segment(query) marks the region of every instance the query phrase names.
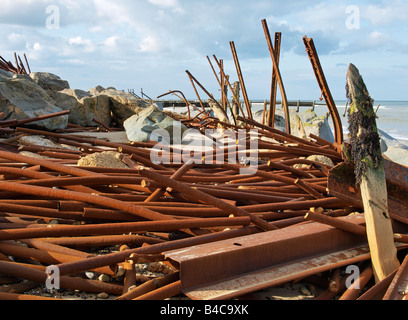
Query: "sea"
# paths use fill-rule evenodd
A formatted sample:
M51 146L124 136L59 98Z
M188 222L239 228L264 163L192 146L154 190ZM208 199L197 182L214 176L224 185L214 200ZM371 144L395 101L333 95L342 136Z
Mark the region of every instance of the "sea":
M375 110L377 111L377 127L395 139L396 139L405 144L408 144L408 101L394 101L389 100L385 101L374 101L373 105ZM343 129L345 136L348 132L348 119L346 110L347 100L339 100L335 101L337 109L342 121ZM319 116L326 115L329 111L328 107L323 103L318 102L315 107L315 113ZM253 101L252 108L254 112L261 110L263 110L263 101ZM307 109L312 107L301 107L300 112ZM330 118L329 122L332 127L332 122ZM282 106L277 105L277 109ZM297 107L289 107L292 109Z

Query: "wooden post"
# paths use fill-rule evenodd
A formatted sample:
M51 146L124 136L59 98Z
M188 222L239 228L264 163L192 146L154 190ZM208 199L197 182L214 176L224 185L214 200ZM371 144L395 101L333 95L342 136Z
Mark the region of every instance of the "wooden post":
M373 107L373 101L370 96L363 80L357 68L351 63L347 73L347 88L350 101L349 116L349 124L350 138L352 145L352 156L355 166L356 181L360 184L361 193L364 206L368 240L375 278L377 282L381 281L397 269L400 265L396 254L397 252L393 237L393 232L391 220L388 214L388 198L384 167L376 121L376 116Z

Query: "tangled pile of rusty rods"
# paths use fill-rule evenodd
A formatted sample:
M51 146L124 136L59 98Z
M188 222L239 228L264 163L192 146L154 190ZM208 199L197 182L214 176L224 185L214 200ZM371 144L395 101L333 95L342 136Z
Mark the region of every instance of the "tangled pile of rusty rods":
M108 283L86 279L78 275L89 270L110 275L116 275L119 269L131 261L164 261L163 251L265 231L278 229L299 223L307 223L304 217L311 207L323 207L334 216L345 215L358 209L342 199L327 193L327 175L331 167L305 158L316 153L330 158L335 165L343 160L333 144L318 138L307 141L261 125L252 120L242 118L250 129L257 124L262 136L274 138L277 142L259 141L259 168L253 175L237 175L242 165L229 163L209 165L185 164L154 165L150 159L150 150L156 143L116 143L99 139L19 127L15 128L16 134L39 135L53 139L58 142L77 146L78 150L64 149L46 150L40 147L2 143L0 172L3 176L0 186L1 229L0 234L0 274L44 284L47 276L44 271L47 265L57 265L61 275L61 286L91 292L106 292L122 299L156 298L180 293L180 284L176 271L159 280L170 291L151 291L151 280L128 292L127 290L135 281L124 284ZM129 169L78 167L76 163L81 156L113 149L123 155L122 161L130 165ZM110 245L126 245L128 249L100 256L77 248L103 247ZM51 158L40 159L19 154L18 151L29 151ZM25 263L12 261L9 256L29 260ZM227 147L225 155L234 151ZM294 164L302 164L302 168L295 168ZM59 222L50 227L50 221Z

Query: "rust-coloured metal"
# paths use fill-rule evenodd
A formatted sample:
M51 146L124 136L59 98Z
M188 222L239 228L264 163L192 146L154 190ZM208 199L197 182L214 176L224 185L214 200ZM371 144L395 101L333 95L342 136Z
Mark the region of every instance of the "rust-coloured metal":
M290 117L288 104L286 92L280 71L277 58L278 56L276 51L273 46L267 22L264 18L262 24L264 31L269 50L273 65L273 69L275 72L276 78L279 85L280 90L282 98L282 104L284 109L285 115L286 133L290 134L291 132L290 121Z
M193 299L227 299L257 290L280 284L312 274L333 268L364 260L369 259L369 250L364 237L349 234L332 227L316 223L309 223L285 229L271 231L189 248L164 252L166 257L179 263L183 293ZM361 219L357 217L347 217L348 222L362 223ZM251 261L250 265L237 262L245 255L247 261Z
M245 85L241 69L240 64L234 42L230 40L230 45L233 58L238 76L241 89L243 95L244 101L246 107L247 113L248 118L252 119L253 118L250 101L249 100Z
M306 35L303 39L306 49L306 51L310 60L323 96L329 109L333 121L335 136L335 141L338 146L342 145L344 139L343 134L343 129L341 119L336 106L325 77L314 43L312 38L307 38ZM342 151L339 148L338 151Z
M270 106L268 118L268 126L273 127L274 127L275 121L276 101L278 80L277 79L277 73L275 69L273 68L272 74L271 91L270 102ZM276 62L279 67L280 56L281 40L281 33L276 31L275 36L275 40L274 49L276 56Z
M388 289L383 298L383 300L407 300L408 294L408 254L404 260L402 264L399 268Z
M225 211L226 213L233 214L237 216L246 216L250 217L251 221L259 227L265 230L271 230L275 229L275 228L262 219L238 207L232 205L222 200L223 199L216 198L208 194L192 188L180 182L171 179L152 171L141 170L141 174L147 177L160 183L164 186L168 186L188 196L199 200L203 202L211 205Z

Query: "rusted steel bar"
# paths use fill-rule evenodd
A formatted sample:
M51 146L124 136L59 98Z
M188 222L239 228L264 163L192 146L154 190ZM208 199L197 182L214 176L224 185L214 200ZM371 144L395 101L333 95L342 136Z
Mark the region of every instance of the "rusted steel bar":
M310 211L305 215L305 219L308 220L317 222L333 226L342 230L363 236L366 236L366 228L363 226L358 224L352 223L336 218L330 217L321 213L322 210L315 210L315 212ZM362 221L365 218L361 217Z
M252 222L262 229L265 230L271 230L275 229L275 228L262 219L253 215L246 211L238 207L232 205L222 200L200 191L192 188L180 182L171 179L155 172L145 170L141 170L141 175L145 176L152 180L156 181L164 186L167 186L184 194L188 196L199 200L208 204L212 205L225 211L225 212L239 216L246 216L250 217Z
M164 300L168 298L170 298L177 295L181 293L181 281L179 280L177 281L172 283L145 294L134 299L132 300Z
M191 163L186 163L178 169L170 178L176 180L180 179L183 175L187 173L193 166L193 164ZM155 190L144 202L153 202L159 199L163 196L164 192L164 190L163 188L159 188Z
M181 229L207 227L223 226L227 227L232 226L244 226L249 225L251 221L249 217L237 217L235 218L202 218L182 220L178 220L167 218L167 221L146 221L136 222L114 223L101 224L56 226L51 228L47 227L40 228L0 230L0 240L6 240L49 237L66 236L105 235L121 234L125 233L143 231L172 231Z
M83 258L87 258L95 255L85 252L65 247L58 245L57 244L45 241L42 241L38 239L20 239L19 241L26 244L31 247L42 250L54 252Z
M80 236L72 237L44 238L37 239L45 242L49 242L58 245L73 247L81 247L86 246L97 247L115 245L119 245L126 244L130 246L142 246L144 243L151 244L163 243L165 241L160 239L141 235L135 235L114 235L96 236L78 237Z
M288 171L289 172L299 177L313 178L314 176L302 170L291 167L279 162L273 161L268 161L268 167L275 169Z
M230 89L233 96L233 98L241 113L244 118L245 116L245 115L238 97L236 94L235 90L232 87L227 76L225 74L224 69L221 64L221 63L214 54L213 57L220 70L221 75L225 80L225 81Z
M265 19L263 19L262 24L264 31L269 50L276 76L279 86L282 98L282 104L284 109L285 115L286 133L291 134L290 120L290 116L285 87L284 86L280 70L277 59L278 56L273 46L269 30L267 23Z
M343 142L343 129L340 116L331 93L322 69L314 43L312 38L307 38L306 35L303 39L306 49L306 51L312 64L313 69L315 73L318 83L330 112L333 122L335 134L335 141L338 146L341 146ZM336 150L340 151L339 149Z
M0 300L5 301L61 301L64 299L41 296L39 296L24 294L20 294L10 293L0 292Z
M219 105L218 101L214 99L213 95L209 93L201 83L187 70L186 71L191 81L197 83L197 84L206 94L209 98L211 100L218 106L221 112L222 112L226 119L228 119L228 117L225 110Z
M231 113L231 117L233 118L235 126L237 123L231 106L228 99L227 98L225 92L225 87L224 83L225 79L223 75L223 73L221 73L221 80L219 79L217 74L208 56L207 55L207 59L213 72L216 79L220 87L221 93L221 105L222 109L226 112L227 111L226 104L228 104L228 108L230 109ZM223 67L223 61L221 59L220 63L222 69Z
M274 127L275 119L276 99L277 93L277 76L276 71L273 67L272 75L271 90L270 103L270 107L267 125L271 127ZM280 58L281 38L281 33L276 31L275 36L275 42L274 49L276 56L276 62L279 67Z
M81 201L124 211L149 220L171 220L171 218L146 208L136 206L130 203L120 201L115 199L89 194L85 194L73 191L56 189L37 186L23 185L17 183L5 182L0 183L0 190L10 191L37 196L41 194L46 197L60 199Z
M242 73L239 60L237 54L234 42L230 40L230 45L232 54L240 84L247 112L247 114L248 118L252 119L253 117L252 113L251 106L246 89Z
M122 294L123 286L114 284L107 283L97 280L88 280L80 278L66 276L62 276L59 278L60 282L60 287L63 288L75 290L79 290L87 292L92 292L97 293L104 292L115 295L119 295ZM40 283L45 285L47 278L47 274L43 271L32 269L34 268L27 267L18 263L0 261L0 273L14 276L19 278L26 279Z
M29 65L28 60L25 53L24 52L24 56L28 69L29 73L31 73L31 70Z
M12 126L14 126L23 125L34 122L51 118L62 116L70 114L70 110L66 110L64 111L58 112L41 116L31 118L22 120L18 120L16 124Z
M399 268L397 272L383 298L383 300L407 300L408 292L408 255L406 255L405 259Z
M24 205L14 204L12 203L0 202L0 210L4 212L11 213L15 213L30 216L38 216L52 218L63 218L68 219L79 220L82 218L80 214L73 212L59 212L57 209L41 207ZM2 184L6 182L1 182Z
M179 281L179 272L175 272L168 275L148 281L141 285L131 290L116 298L116 300L132 300L144 295L154 290L172 283Z
M55 252L25 247L17 244L4 242L0 242L0 250L5 254L18 257L27 258L43 263L50 265L53 265L66 262L77 261L84 258ZM92 270L94 271L107 274L114 274L110 268L102 267ZM93 255L89 255L90 258Z
M312 196L317 199L321 199L325 197L324 196L309 185L308 185L303 181L299 179L296 179L294 183L297 186L308 193Z
M399 269L399 268L392 273L381 281L377 283L366 291L366 292L356 299L359 300L381 300L384 296L384 295L389 288L395 276Z
M101 266L112 265L122 262L129 257L132 253L139 254L142 256L146 254L155 254L160 253L166 250L171 250L186 247L233 238L239 236L252 234L260 232L258 228L254 227L245 227L238 229L215 233L207 235L202 235L186 239L176 240L152 245L129 250L124 252L114 253L96 257L85 259L72 263L59 264L58 266L61 275L75 274L76 273Z

